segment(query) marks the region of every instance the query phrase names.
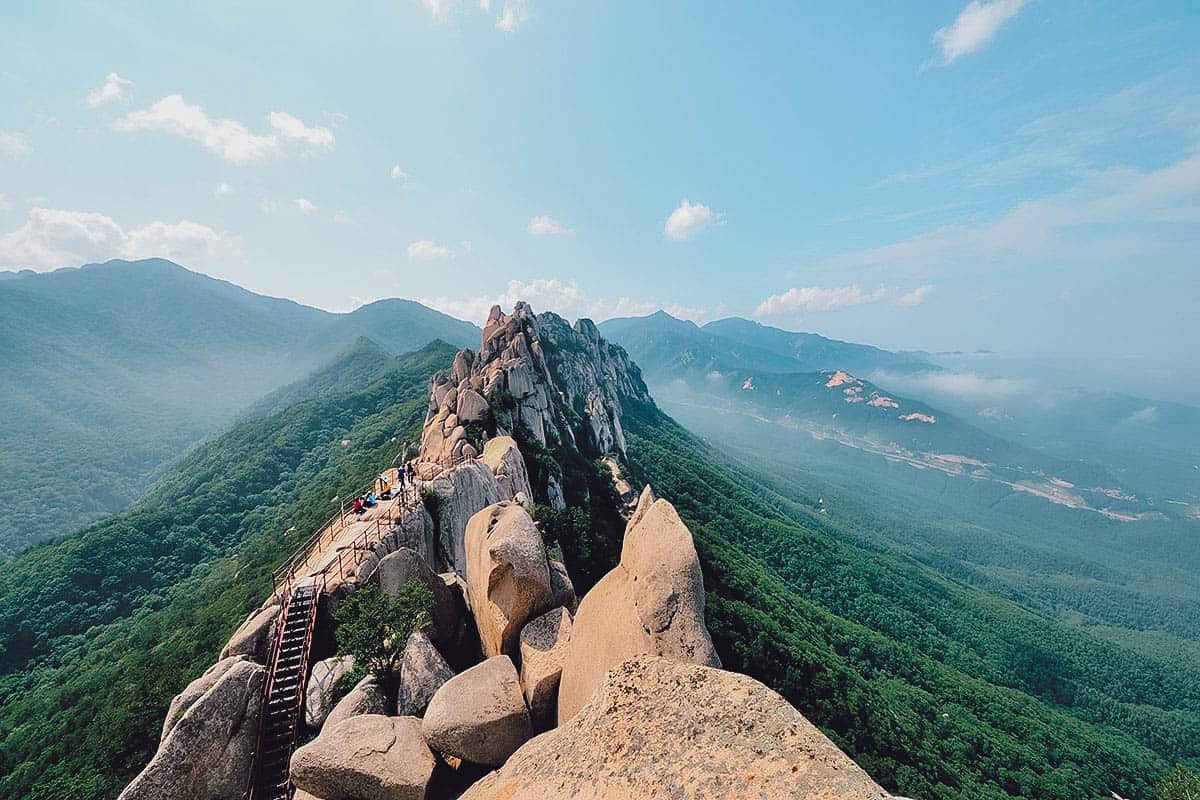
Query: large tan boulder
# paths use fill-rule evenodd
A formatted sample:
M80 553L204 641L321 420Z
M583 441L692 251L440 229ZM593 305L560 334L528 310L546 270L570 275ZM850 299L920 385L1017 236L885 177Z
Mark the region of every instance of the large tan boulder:
M561 561L551 558L548 562L548 566L554 605L564 607L573 614L577 610L578 602L574 587L565 564Z
M576 613L559 689L558 720L560 725L574 716L603 681L609 669L634 656L646 653L697 664L721 666L705 625L703 579L692 536L669 501L656 500L647 486L626 529L620 561L582 600Z
M532 735L530 720L516 670L507 655L490 658L450 679L434 694L422 722L422 733L429 746L443 755L478 764L499 766Z
M339 681L354 668L354 656L337 656L315 662L312 666L305 691L305 724L311 728L321 728L335 705L334 692Z
M572 619L566 608L558 607L526 624L520 634L520 680L535 729L544 730L554 726L556 715L558 692L562 668L571 634Z
M198 678L194 680L180 693L173 698L164 721L160 737L160 744L165 740L170 732L191 706L213 687L228 670L238 663L248 660L247 656L242 655L224 658L213 665Z
M588 704L568 723L527 743L499 769L470 788L461 800L636 800L642 798L713 800L881 800L891 797L831 741L773 690L747 676L643 654L616 667L608 674Z
M466 556L464 540L467 523L472 516L481 510L503 499L494 474L487 465L476 459L444 471L432 480L419 484L436 524L438 557L448 567L465 575L466 569Z
M298 790L326 800L424 800L437 762L421 736L420 721L412 717L388 717L377 714L353 717L333 727L327 726L318 738L294 752L290 765L290 776Z
M516 655L519 649L519 633L525 622L551 607L553 599L546 553L540 533L526 510L520 505L504 502L490 506L473 516L467 526L466 539L467 563L466 578L470 606L477 626L484 654L489 657L501 654Z
M220 658L224 659L232 656L245 655L261 664L267 663L274 640L277 619L280 613L280 606L275 603L253 613L233 635L220 654Z
M492 469L504 499L523 499L527 501L533 497L533 493L524 460L515 440L510 436L498 436L491 439L485 444L481 459Z
M443 579L433 571L416 551L405 547L383 558L375 574L382 591L393 598L407 582L414 581L426 587L432 595L434 601L430 616L430 622L425 631L434 641L444 645L454 642L459 624L459 614L454 595Z
M354 716L369 715L385 715L391 713L392 709L386 690L377 677L368 674L343 697L336 704L325 719L324 728L333 727Z
M435 646L423 632L415 631L406 644L401 663L397 703L399 714L421 716L425 711L437 690L455 675L453 670Z
M257 734L262 693L266 678L265 668L249 660L240 659L225 667L220 677L175 720L149 764L121 793L118 800L165 800L185 797L197 800L226 800L231 797L241 797L247 787Z

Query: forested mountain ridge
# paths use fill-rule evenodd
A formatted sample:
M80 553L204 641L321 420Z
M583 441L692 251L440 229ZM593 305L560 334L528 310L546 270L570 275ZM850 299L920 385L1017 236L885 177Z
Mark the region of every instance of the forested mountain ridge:
M873 530L850 527L843 516L774 475L765 459L748 468L682 428L648 400L624 400L629 479L670 496L695 536L707 592L707 624L723 662L780 691L888 789L923 800L1102 797L1113 791L1133 800L1152 800L1154 783L1176 759L1197 765L1200 668L1082 634L997 595L954 579L883 543ZM147 761L169 699L206 666L241 620L269 591L269 575L296 540L328 516L331 499L391 463L399 446L414 438L429 406L428 374L449 365L451 348L438 344L392 363L364 340L303 381L283 389L229 433L200 446L131 509L63 541L39 547L0 567L0 609L16 609L0 626L0 797L109 798ZM593 514L552 516L572 573L584 587L611 565L621 543L613 528L595 527ZM530 476L560 476L568 501L608 502L597 480L609 472L525 442ZM556 365L587 357L554 337L541 344ZM566 410L566 423L586 433L588 414Z
M115 261L37 274L20 273L0 283L0 415L9 422L0 427L0 505L8 511L0 521L0 561L31 544L61 535L103 514L121 510L138 495L163 466L203 437L217 432L269 391L301 378L365 335L391 353L412 351L437 338L461 346L478 338L478 328L409 301L385 299L348 314L334 314L286 300L262 296L159 259L135 262ZM43 510L53 496L53 515Z
M245 420L223 435L197 447L130 508L60 541L31 549L0 568L0 798L113 798L153 750L166 704L204 666L270 586L270 573L304 535L318 527L331 514L330 498L360 486L394 458L404 441L417 438L426 407L429 375L448 364L455 348L439 343L399 359L389 373L363 388L300 401L275 414Z

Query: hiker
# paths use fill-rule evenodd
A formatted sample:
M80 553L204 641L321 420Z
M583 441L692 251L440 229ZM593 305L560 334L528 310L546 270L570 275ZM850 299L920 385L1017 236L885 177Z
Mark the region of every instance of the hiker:
M352 509L355 514L364 514L366 510L363 504L363 498L360 496L356 496L353 502Z
M377 479L381 488L380 495L380 499L385 501L391 499L391 480L386 473L381 473Z
M368 508L373 507L377 504L377 497L373 491L368 494L366 498L365 503Z

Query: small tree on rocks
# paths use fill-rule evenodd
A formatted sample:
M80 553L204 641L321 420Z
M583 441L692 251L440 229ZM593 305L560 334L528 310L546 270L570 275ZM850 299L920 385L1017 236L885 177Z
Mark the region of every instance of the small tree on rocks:
M388 596L375 583L363 586L343 600L334 613L337 626L338 656L354 656L356 669L363 669L386 679L401 658L408 639L413 632L429 624L434 600L432 593L427 587L416 581L407 581L394 597Z

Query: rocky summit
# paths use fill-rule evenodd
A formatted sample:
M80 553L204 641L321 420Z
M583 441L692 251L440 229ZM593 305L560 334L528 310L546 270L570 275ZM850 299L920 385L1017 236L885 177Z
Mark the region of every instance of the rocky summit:
M123 800L313 798L320 800L647 798L812 798L877 800L889 796L781 696L746 676L724 671L705 625L704 578L691 532L670 501L625 478L624 403L652 403L636 366L586 319L573 325L519 302L511 314L491 310L478 352L460 350L449 371L433 376L420 448L409 473L385 472L382 498L362 514L338 515L275 574L275 590L234 634L218 662L183 691L171 706L157 754L122 795ZM336 651L343 605L363 590L388 600L418 590L430 599L429 612L400 640L378 633L393 662L366 665ZM624 527L618 555L604 567L564 560L553 521L570 514L568 493L606 508ZM594 573L594 586L577 598L571 572L582 565Z

